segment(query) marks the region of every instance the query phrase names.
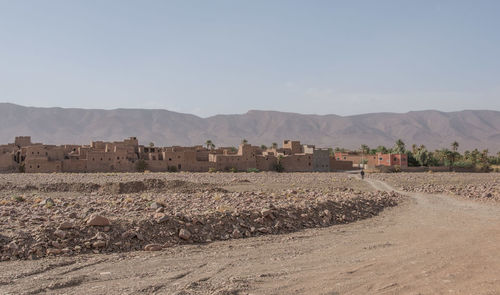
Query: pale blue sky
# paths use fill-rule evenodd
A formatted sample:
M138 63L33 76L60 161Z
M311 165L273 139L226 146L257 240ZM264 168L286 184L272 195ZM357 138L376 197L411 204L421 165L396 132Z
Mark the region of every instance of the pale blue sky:
M467 109L500 109L500 1L368 1L256 1L153 1L69 0L51 1L0 0L0 101L32 106L50 106L96 108L161 108L204 116L222 113L243 113L251 109L275 110L305 113L349 115L370 112L401 112L426 109L449 111Z

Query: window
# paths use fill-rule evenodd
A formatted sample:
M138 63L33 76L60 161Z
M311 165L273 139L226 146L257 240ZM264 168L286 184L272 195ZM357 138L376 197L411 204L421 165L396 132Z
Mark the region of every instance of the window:
M167 160L172 161L172 159L170 158Z
M394 161L397 161L397 158L395 156Z
M117 157L117 160L121 159L119 158L121 157Z
M382 161L384 159L381 157L380 156L379 161Z
M343 159L346 160L346 157L344 155Z
M40 165L37 165L37 168L40 168Z

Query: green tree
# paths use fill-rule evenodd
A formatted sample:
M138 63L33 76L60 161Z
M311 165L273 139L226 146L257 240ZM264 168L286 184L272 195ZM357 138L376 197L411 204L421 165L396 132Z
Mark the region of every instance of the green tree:
M456 141L455 141L451 144L452 150L452 151L456 152L458 151L459 143Z
M263 150L267 150L267 146L263 144L259 147Z
M480 157L480 153L477 148L473 150L470 154L470 159L473 164L476 165L479 163Z
M243 144L247 144L248 142L248 140L244 139L242 139L241 143Z
M386 154L390 151L384 146L381 145L377 147L376 150L379 153Z
M278 144L275 142L273 142L271 146L272 146L272 149L277 149L278 148Z
M400 139L398 139L395 144L395 147L394 147L392 152L398 154L402 154L406 153L405 143Z
M207 148L208 149L209 149L213 146L215 147L212 141L213 140L208 139L205 143L205 144Z
M150 142L149 145L149 147L153 147L156 145L152 142Z

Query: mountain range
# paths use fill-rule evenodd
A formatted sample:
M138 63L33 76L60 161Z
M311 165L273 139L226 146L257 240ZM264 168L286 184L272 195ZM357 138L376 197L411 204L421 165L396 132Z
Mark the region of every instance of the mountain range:
M297 139L304 143L314 144L318 147L340 147L355 149L364 143L373 148L379 145L392 147L397 139L402 139L409 149L412 144L424 144L428 149L449 148L453 141L459 142L460 150L488 148L492 154L500 151L500 112L491 110L468 110L453 112L443 112L431 110L402 113L374 113L349 116L327 115L315 115L269 111L251 110L244 114L220 115L203 118L194 115L154 109L123 109L105 110L95 109L27 107L9 103L0 103L0 143L13 142L15 136L30 135L33 141L51 144L87 144L93 140L116 141L135 135L143 145L153 141L158 146L170 146L177 145L186 146L202 144L209 138L218 146L237 146L243 138L255 145L265 144L269 146L273 141L281 144L283 139Z

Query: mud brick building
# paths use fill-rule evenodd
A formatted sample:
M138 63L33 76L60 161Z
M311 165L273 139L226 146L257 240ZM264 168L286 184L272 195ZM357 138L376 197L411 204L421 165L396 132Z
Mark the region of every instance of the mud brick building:
M358 167L363 164L365 164L367 168L373 168L379 166L399 166L402 168L408 168L408 160L406 154L391 154L393 153L386 154L378 153L374 155L370 154L364 154L356 152L336 152L334 158L339 161L351 161L354 166Z
M16 137L14 143L4 145L0 145L0 172L18 172L35 173L68 172L78 173L95 172L132 172L140 170L139 165L144 169L154 172L175 171L205 172L210 171L244 171L256 169L263 171L275 171L279 165L285 172L325 172L352 169L353 163L349 161L338 160L331 156L328 149L317 148L313 145L303 145L298 141L285 140L281 148L276 147L263 150L259 147L244 143L240 145L238 149L231 147L209 149L202 146L182 147L178 146L164 147L145 146L140 145L136 137L131 137L122 141L115 142L93 141L88 145L47 145L39 143L32 143L29 136Z

